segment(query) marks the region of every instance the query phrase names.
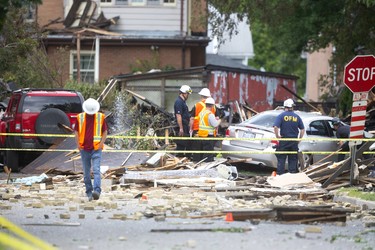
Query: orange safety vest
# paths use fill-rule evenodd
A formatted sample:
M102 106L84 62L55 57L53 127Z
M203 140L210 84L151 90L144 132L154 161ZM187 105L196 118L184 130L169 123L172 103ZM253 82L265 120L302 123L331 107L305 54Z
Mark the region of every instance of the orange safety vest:
M199 125L198 136L201 137L208 137L208 135L212 135L216 136L216 130L214 126L209 125L209 120L208 118L211 113L212 115L212 112L210 110L204 109L200 112L199 117L200 117L199 121Z
M99 149L99 145L102 138L102 128L104 123L105 117L103 113L97 113L95 114L94 123L94 133L93 142L94 150L98 150ZM86 113L81 113L77 115L78 127L78 131L79 141L80 147L83 147L86 127ZM103 148L104 147L100 148L103 149Z
M205 101L206 100L204 100L195 104L195 109L194 120L192 129L195 131L199 130L199 119L200 119L199 115L202 110L206 108ZM216 108L217 107L213 106L213 114L217 113L216 112Z

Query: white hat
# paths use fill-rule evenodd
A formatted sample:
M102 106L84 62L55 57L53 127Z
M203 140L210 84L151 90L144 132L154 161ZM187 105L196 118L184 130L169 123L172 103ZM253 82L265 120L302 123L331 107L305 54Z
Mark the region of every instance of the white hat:
M208 97L205 102L205 104L210 104L215 105L215 102L213 98L209 97Z
M210 90L207 88L203 88L198 94L202 96L209 97L211 96Z
M294 101L292 99L288 99L284 101L284 107L286 107L290 108L294 106Z
M92 98L90 98L85 101L84 102L82 106L84 112L90 115L92 115L98 112L100 108L100 105L98 101Z
M182 85L180 89L181 94L182 93L186 93L191 94L192 92L191 88L187 85Z

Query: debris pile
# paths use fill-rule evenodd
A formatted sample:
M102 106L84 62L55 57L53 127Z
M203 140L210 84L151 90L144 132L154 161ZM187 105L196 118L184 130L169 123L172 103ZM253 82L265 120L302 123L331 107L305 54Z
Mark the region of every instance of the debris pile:
M1 206L2 210L12 210L13 205L21 202L30 209L27 216L32 219L34 209L48 208L45 212L45 218L59 218L66 222L76 217L84 220L84 214L90 211L106 211L101 218L124 220L139 220L143 218L153 218L157 221L163 221L169 218L213 219L254 220L266 220L281 221L291 223L309 223L319 221L330 222L334 221L345 222L348 214L354 213L354 208L343 206L328 199L323 190L307 191L302 188L291 190L283 190L284 193L272 193L271 189L282 191L271 187L259 189L241 185L244 181L237 181L226 180L234 185L218 185L207 178L206 182L211 186L174 185L160 183L156 186L148 186L144 183L130 182L130 178L125 178L126 183L119 183L111 179L104 179L102 183L102 194L99 201L88 201L84 192L83 177L81 173L76 175L47 177L44 175L34 178L35 182L31 184L30 177L14 181L9 184L0 183L0 196L3 201ZM39 224L49 224L50 220L41 221L37 219ZM50 184L48 189L44 184L47 179ZM319 192L321 197L316 198ZM314 198L308 196L314 194ZM232 217L228 217L229 212Z
M337 189L341 187L346 187L351 185L350 179L351 181L350 173L351 175L350 162L350 157L345 160L340 162L325 162L320 164L312 165L304 170L303 172L310 178L315 182L322 184L324 188L328 190L332 190ZM354 177L357 185L362 186L369 184L375 187L375 178L368 177L369 171L367 165L362 165L358 167L358 173L356 173ZM373 158L372 161L375 161Z

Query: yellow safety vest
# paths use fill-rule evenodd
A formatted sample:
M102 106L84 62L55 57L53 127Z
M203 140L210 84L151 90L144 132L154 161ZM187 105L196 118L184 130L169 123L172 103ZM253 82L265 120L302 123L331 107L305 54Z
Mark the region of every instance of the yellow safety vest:
M198 136L201 137L208 137L208 135L212 135L216 136L216 131L215 127L209 125L209 120L208 118L211 113L212 115L212 112L210 110L204 109L200 112L199 117L200 117L199 121L199 125Z
M199 119L200 119L199 115L202 110L206 108L205 101L204 99L203 101L198 102L195 106L195 110L193 126L192 130L198 130L199 128ZM212 113L215 114L216 112L216 108L214 105Z
M102 129L105 118L104 114L102 113L96 113L94 119L94 128L93 132L94 132L93 142L94 150L98 150L99 149L99 145L102 138ZM77 116L78 124L78 129L79 141L80 147L83 147L85 137L86 123L86 113L81 113ZM103 148L104 147L100 148L103 149Z

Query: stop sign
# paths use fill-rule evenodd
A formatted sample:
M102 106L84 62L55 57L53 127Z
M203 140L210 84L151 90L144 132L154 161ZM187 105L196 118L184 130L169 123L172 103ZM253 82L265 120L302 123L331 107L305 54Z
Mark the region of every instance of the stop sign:
M375 57L372 55L359 55L354 58L345 66L344 77L344 83L353 93L358 92L367 92L371 90L375 85Z

